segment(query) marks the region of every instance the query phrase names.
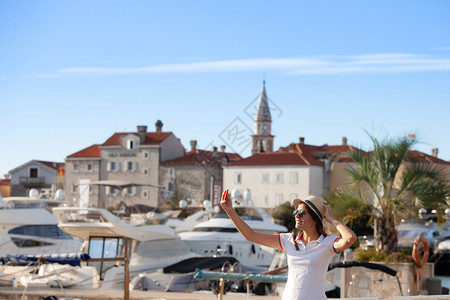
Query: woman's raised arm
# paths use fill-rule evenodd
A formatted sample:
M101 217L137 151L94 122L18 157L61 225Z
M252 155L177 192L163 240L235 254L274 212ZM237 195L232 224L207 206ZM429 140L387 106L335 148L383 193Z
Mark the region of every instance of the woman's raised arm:
M333 215L332 209L327 205L326 206L325 205L326 209L325 219L331 224L336 227L341 236L341 239L340 239L334 243L334 249L338 252L340 252L347 249L348 248L355 242L357 238L354 232L348 227L344 224L334 218Z
M228 190L225 190L222 195L221 201L220 203L222 207L234 224L238 230L242 235L245 239L258 244L264 245L269 247L281 249L279 238L279 234L271 234L263 233L255 231L246 223L242 220L233 207L231 198L228 195Z

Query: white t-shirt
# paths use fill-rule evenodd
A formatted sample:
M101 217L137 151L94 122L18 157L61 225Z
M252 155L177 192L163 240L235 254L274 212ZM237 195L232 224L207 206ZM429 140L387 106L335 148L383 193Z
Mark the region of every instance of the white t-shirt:
M339 237L335 235L329 235L325 237L321 235L318 240L312 241L305 246L300 235L297 238L297 244L300 250L296 250L292 238L292 233L280 233L279 238L281 248L286 251L288 264L288 277L282 298L282 300L311 300L327 299L325 293L324 286L329 263L332 256L336 253L334 249L334 243Z

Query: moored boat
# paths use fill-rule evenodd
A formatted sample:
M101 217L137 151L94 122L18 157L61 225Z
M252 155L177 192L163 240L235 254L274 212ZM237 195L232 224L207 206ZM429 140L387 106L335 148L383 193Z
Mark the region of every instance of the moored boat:
M193 230L180 232L179 234L182 240L189 246L191 250L199 255L207 256L208 255L221 255L232 256L248 265L263 267L269 267L277 251L275 249L250 242L245 239L237 230L232 222L225 213L216 213L207 221L201 222L194 226ZM275 223L272 218L262 209L253 205L249 191L247 190L243 198L239 190L232 190L231 197L235 204L235 209L241 217L253 230L268 233L279 233L288 231L286 227Z

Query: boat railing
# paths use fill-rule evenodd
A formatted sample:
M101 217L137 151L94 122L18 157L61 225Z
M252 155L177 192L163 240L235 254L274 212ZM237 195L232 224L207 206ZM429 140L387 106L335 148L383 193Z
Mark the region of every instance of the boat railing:
M106 223L112 221L104 216L103 212L95 208L75 208L63 207L61 208L53 208L53 212L57 218L60 223L72 223L76 222L83 223Z

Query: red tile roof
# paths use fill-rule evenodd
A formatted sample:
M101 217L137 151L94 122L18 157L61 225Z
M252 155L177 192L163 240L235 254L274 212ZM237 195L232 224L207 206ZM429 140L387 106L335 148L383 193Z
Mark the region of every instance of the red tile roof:
M161 165L185 165L208 164L215 164L222 165L241 160L243 158L239 154L223 152L217 152L215 157L213 151L199 150L198 149L193 151L187 152L184 156L168 161L161 163Z
M233 166L247 166L270 165L308 165L323 166L323 162L318 159L328 157L333 154L344 154L354 149L352 146L346 145L339 145L331 146L327 145L317 146L297 143L292 143L286 147L281 147L278 151L269 153L260 153L247 158L230 165ZM339 162L353 162L350 158L343 156L338 159Z
M100 145L99 144L95 144L93 145L88 147L82 150L68 156L67 158L71 158L90 157L99 157L101 156L101 152L99 148Z
M419 162L432 163L441 164L450 165L450 162L448 162L437 157L430 155L417 151L410 151L407 160L408 160L412 162Z
M49 167L58 171L59 171L59 168L63 168L65 167L65 163L53 162L47 161L43 161L35 160L35 161L45 165Z
M123 132L121 133L115 133L102 144L95 144L82 150L68 156L68 158L89 157L101 157L101 151L99 147L102 146L120 145L123 137L130 134L134 135L139 136L137 132ZM172 134L172 132L146 132L146 139L143 145L155 145L159 144Z
M4 185L6 186L11 185L10 179L0 179L0 185Z
M165 140L166 138L172 134L172 132L146 132L146 138L143 144L144 145L155 145L159 144ZM122 132L120 133L115 133L102 144L102 146L116 145L120 145L121 143L121 139L125 136L131 134L138 136L139 136L137 132Z
M320 148L327 153L338 154L336 155L343 154L335 160L335 162L348 163L354 162L355 161L346 155L346 154L354 150L359 150L363 152L363 155L367 154L367 152L361 150L349 145L335 145L333 146L325 145Z

